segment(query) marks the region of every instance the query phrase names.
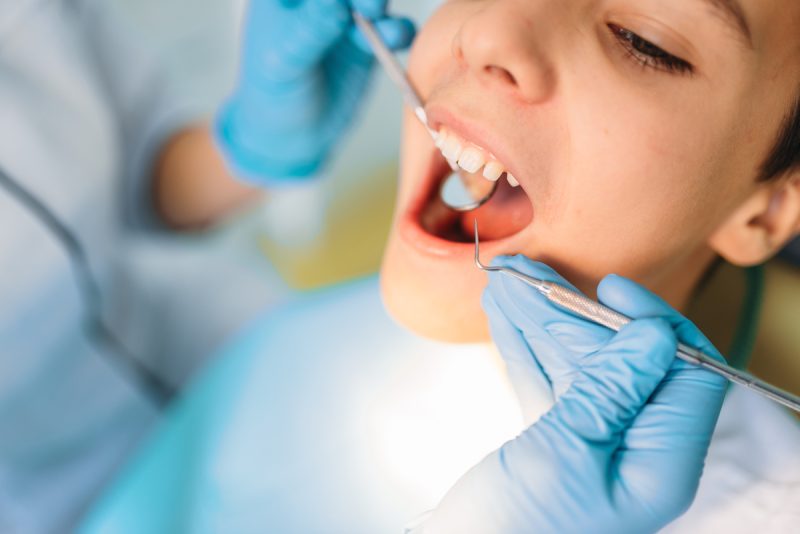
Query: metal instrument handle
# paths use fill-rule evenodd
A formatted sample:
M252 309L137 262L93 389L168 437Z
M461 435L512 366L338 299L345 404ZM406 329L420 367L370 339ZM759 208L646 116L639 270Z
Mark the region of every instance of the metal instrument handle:
M581 317L583 317L605 327L617 332L624 326L631 322L632 319L603 305L561 285L550 283L546 283L545 295L551 301Z
M412 108L415 114L425 127L429 128L423 102L418 93L409 80L402 66L384 42L373 23L353 9L352 15L355 22L369 43L376 57L390 78L399 89L407 105ZM435 138L436 134L429 129L429 133Z
M726 378L732 382L736 383L756 392L788 408L800 413L800 397L792 394L774 386L750 374L734 368L712 357L684 344L678 344L677 357L689 363L701 366ZM631 322L630 318L582 295L570 289L551 282L539 282L539 289L550 301L579 316L615 331L619 331L622 327Z

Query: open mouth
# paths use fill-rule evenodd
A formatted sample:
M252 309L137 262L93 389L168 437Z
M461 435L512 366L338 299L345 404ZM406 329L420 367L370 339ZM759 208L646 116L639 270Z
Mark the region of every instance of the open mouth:
M474 240L473 225L476 218L479 224L481 240L487 242L500 240L517 234L530 225L533 219L533 206L526 192L504 164L496 159L489 151L467 141L448 130L442 129L437 144L440 149L433 149L426 179L423 183L423 188L417 221L424 231L440 239L455 243L470 243ZM440 197L440 185L452 172L448 159L459 166L467 181L486 180L498 182L497 190L487 202L475 210L464 212L458 212L448 207Z

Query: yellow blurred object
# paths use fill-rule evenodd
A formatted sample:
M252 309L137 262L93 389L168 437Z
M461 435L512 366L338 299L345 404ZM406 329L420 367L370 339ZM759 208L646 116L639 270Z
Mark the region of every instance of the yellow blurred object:
M315 242L303 247L288 247L266 237L262 238L261 245L267 257L287 283L295 290L309 290L372 274L378 271L390 228L396 193L397 163L392 161L355 180L359 187L348 187L345 191L334 195L328 208L324 229Z
M800 329L797 322L800 317L800 268L778 260L768 263L764 301L761 318L761 326L756 343L751 370L756 374L769 380L778 386L800 395Z
M758 331L748 370L763 379L795 394L800 394L800 329L797 324L800 313L800 269L776 258L765 265L765 284ZM744 269L723 262L691 305L688 315L704 332L712 342L728 356L732 354L737 322L744 302L746 274Z

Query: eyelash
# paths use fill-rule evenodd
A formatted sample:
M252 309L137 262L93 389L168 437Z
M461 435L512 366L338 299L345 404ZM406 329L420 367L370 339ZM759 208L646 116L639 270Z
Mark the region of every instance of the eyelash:
M690 63L671 54L629 30L614 24L607 24L614 36L624 48L630 58L642 66L674 74L694 74L694 68Z

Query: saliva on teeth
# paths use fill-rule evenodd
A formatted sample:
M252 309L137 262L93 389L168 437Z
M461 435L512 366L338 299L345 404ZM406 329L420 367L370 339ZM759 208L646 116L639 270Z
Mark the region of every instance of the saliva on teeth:
M505 174L507 182L513 187L519 187L519 183L512 174L506 171L505 166L501 163L490 153L481 147L467 141L450 131L442 128L436 137L436 145L453 168L457 166L469 174L480 174L489 181L495 182Z

